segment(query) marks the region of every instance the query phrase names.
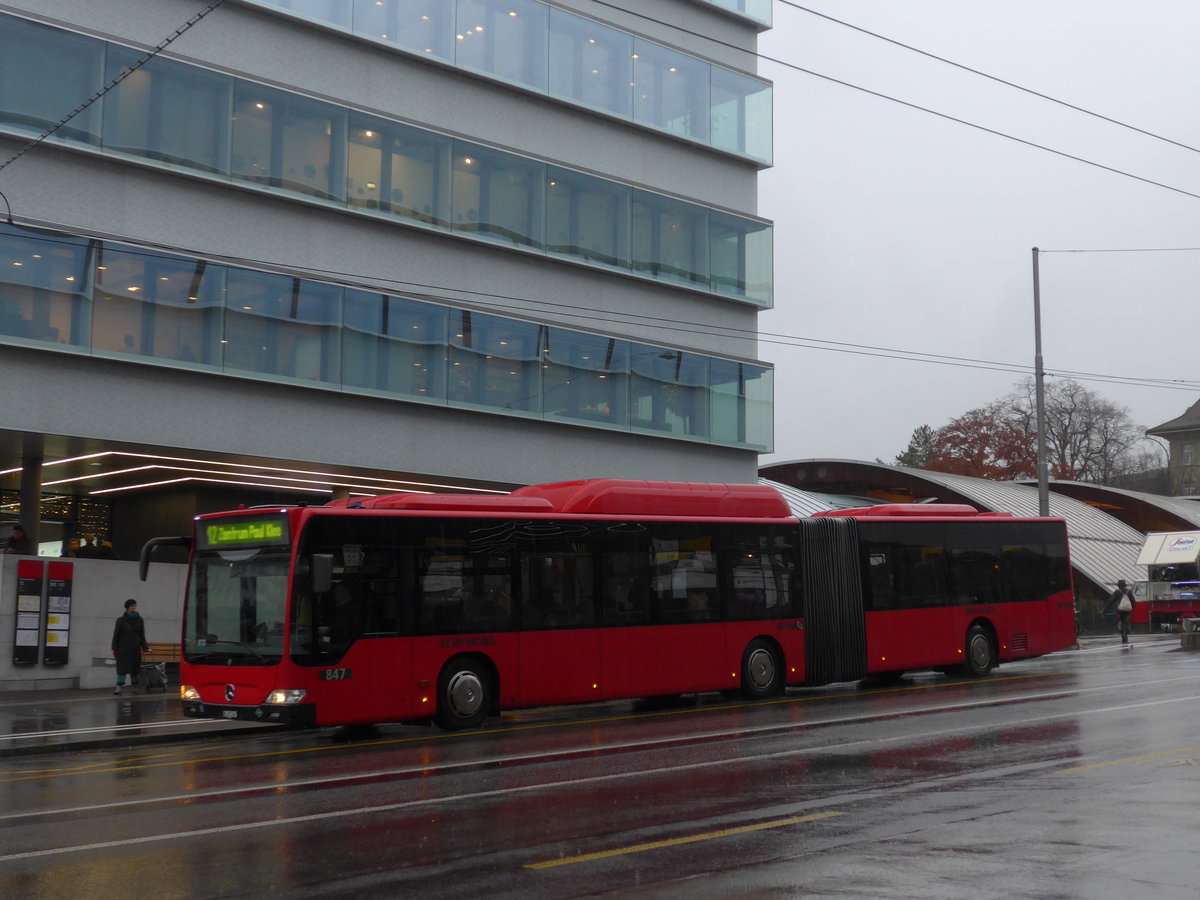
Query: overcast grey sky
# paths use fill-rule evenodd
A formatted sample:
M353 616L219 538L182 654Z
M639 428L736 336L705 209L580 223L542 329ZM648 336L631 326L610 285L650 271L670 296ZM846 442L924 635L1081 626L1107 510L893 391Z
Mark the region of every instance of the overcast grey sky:
M889 359L837 350L785 346L771 335L932 354L1032 367L1034 353L1031 249L1200 248L1200 199L1132 180L762 60L758 72L774 81L775 166L761 175L760 213L775 221L775 310L761 315L761 357L776 363L775 451L763 461L826 457L892 461L919 425L939 426L1006 393L1023 373ZM1177 0L1014 0L988 4L966 0L812 0L805 7L1192 147L1200 148L1200 3ZM1150 428L1182 413L1200 395L1200 252L1045 254L1040 255L1043 351L1047 373L1074 371L1128 378L1192 381L1186 390L1083 381L1091 389L1129 409L1133 421ZM761 54L1195 194L1200 194L1200 153L1133 133L853 31L775 0L773 30L761 36Z

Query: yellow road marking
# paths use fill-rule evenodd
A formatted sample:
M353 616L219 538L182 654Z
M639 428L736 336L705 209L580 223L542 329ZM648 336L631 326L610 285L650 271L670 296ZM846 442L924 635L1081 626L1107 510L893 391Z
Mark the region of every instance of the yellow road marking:
M1059 770L1058 774L1074 774L1112 766L1128 764L1180 754L1193 753L1200 751L1200 747L1189 747L1185 748L1164 751L1086 765Z
M543 869L665 848L721 838L746 833L782 827L844 815L841 811L826 812L725 829L691 836L645 843L627 847L528 864L524 867L530 869Z
M504 734L558 728L610 724L649 718L691 715L742 708L748 704L723 704L712 706L690 707L686 709L637 713L622 716L506 726L449 733L430 732L408 737L242 754L188 758L183 755L184 751L145 755L139 758L146 760L178 758L173 761L132 764L137 757L111 763L95 763L55 769L0 770L0 784L36 780L127 772L160 768L199 765L207 763L277 758L327 752L335 752L400 745L435 740L452 740L490 734ZM948 682L843 692L804 697L789 697L749 704L754 706L798 704L883 694L931 690L973 684L984 684L1046 678L1066 674L1062 671L1027 675L991 677L985 681Z

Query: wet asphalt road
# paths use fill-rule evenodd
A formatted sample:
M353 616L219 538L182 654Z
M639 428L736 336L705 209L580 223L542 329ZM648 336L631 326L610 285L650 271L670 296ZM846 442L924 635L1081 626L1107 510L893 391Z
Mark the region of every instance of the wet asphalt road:
M1200 654L1180 652L1177 638L1143 638L1128 650L1111 641L1089 643L1084 650L1005 666L984 681L963 682L929 674L910 676L898 685L842 685L791 692L779 701L747 705L709 696L674 706L612 704L509 714L480 731L455 734L396 726L355 741L334 741L329 732L290 732L177 745L25 756L0 765L0 880L6 896L25 898L392 897L643 897L1064 898L1199 897Z

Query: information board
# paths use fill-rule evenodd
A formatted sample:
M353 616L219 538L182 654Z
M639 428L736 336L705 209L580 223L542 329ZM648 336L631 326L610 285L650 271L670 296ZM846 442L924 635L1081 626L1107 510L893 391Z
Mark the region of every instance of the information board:
M69 661L70 627L73 580L73 564L69 562L51 562L48 566L47 591L47 601L43 657L43 665L64 665Z
M43 575L45 570L45 562L34 559L22 559L18 561L16 585L16 607L13 656L13 665L32 665L38 662L41 633Z

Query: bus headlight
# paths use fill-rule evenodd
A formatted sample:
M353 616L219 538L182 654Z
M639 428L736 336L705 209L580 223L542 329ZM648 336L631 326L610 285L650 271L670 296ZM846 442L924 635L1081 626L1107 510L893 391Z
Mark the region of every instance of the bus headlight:
M306 695L306 691L302 689L281 689L270 692L265 701L265 705L292 705L300 703Z
M189 685L181 684L180 687L180 694L181 700L188 701L198 701L200 698L200 692L194 687Z

